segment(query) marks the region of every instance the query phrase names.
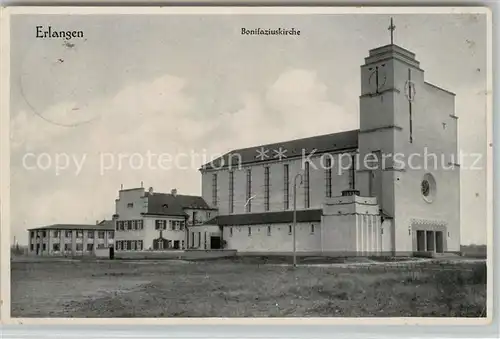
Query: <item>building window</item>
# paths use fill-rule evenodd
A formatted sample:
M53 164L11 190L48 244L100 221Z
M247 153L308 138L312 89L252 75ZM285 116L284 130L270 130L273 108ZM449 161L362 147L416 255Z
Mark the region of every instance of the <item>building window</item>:
M43 243L42 247L43 251L46 251L47 247L47 244Z
M99 231L98 234L98 238L100 239L104 239L105 233L104 231Z
M87 244L87 250L88 252L92 252L93 250L93 244Z
M185 221L180 221L180 229L182 232L185 228Z
M71 244L65 244L64 248L66 252L67 251L71 251Z
M173 230L178 231L182 230L181 229L181 221L173 221Z
M288 230L289 235L293 234L292 233L292 225L289 225Z
M116 244L116 248L117 250L121 250L122 246L122 242L121 241L117 241Z
M132 250L136 250L136 241L131 241L131 244L130 249Z
M81 243L77 243L76 246L76 251L83 251L83 244Z
M304 208L309 208L310 206L310 201L309 178L309 162L305 162L304 179L304 193L305 199L304 204Z
M267 226L267 235L270 236L271 236L271 226Z
M234 173L235 172L231 171L229 173L229 213L233 213L234 211Z
M328 156L327 158L326 156L325 171L325 181L326 193L326 197L332 197L332 159Z
M311 224L311 234L314 234L315 232L315 225L313 224Z
M354 190L355 188L355 180L356 162L356 157L354 154L351 156L351 160L350 177L350 188Z
M108 238L110 239L114 239L114 232L113 231L109 231L108 234Z
M93 239L94 237L94 231L88 231L88 237L89 239Z
M60 250L60 244L56 244L58 243L54 244L53 245L53 251L55 252L59 252Z
M287 210L289 209L289 166L288 164L284 164L284 209Z
M122 241L122 248L123 250L127 250L128 249L127 244L128 246L128 242L126 241Z
M251 227L248 227L248 236L251 236L252 232L252 231Z
M55 230L57 231L53 231L53 237L58 238L60 235L59 231Z
M42 231L42 236L44 239L47 235L47 232L46 231Z
M30 251L34 251L34 244L30 244Z
M217 174L215 173L213 174L212 175L212 204L213 206L217 206L217 183Z
M35 237L35 232L33 231L30 232L30 237L33 238Z
M128 203L127 206L127 208L133 208L133 203Z
M167 228L167 220L156 220L155 223L155 229L158 230L166 230ZM171 230L172 230L172 220L168 220L168 229Z
M198 247L201 247L201 232L198 232Z
M252 183L251 178L252 174L251 169L247 169L246 174L246 212L251 212L251 192L252 188L251 185Z
M72 236L72 231L65 231L65 237L67 238L71 238Z
M264 205L265 211L269 211L269 193L270 195L269 188L269 178L270 174L269 172L270 170L268 166L264 167Z
M143 220L139 220L138 223L139 230L143 230Z
M138 240L137 243L137 250L142 251L143 249L143 242L142 240Z
M83 231L77 231L76 237L79 238L83 238Z

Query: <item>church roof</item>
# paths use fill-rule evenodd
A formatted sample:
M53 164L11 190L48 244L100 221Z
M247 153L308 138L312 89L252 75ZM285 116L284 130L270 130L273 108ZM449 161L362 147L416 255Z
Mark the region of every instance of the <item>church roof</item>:
M215 217L207 221L204 225L232 226L245 225L273 224L278 223L293 223L293 211L281 211L279 212L249 213L247 214L221 215ZM321 222L322 209L310 209L308 210L297 210L297 222Z
M327 152L334 152L355 149L358 147L358 137L359 129L341 132L275 143L233 150L214 160L202 166L200 170L215 169L226 167L230 164L234 166L277 160L277 156L276 152L280 149L284 151L284 158L292 158L302 156L303 152L308 155L315 150L315 154L319 154ZM267 157L261 155L261 150L268 150Z

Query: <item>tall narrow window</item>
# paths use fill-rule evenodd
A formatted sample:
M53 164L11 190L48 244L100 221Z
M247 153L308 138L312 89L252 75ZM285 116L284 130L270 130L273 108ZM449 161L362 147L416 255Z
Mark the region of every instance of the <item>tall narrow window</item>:
M326 193L326 197L331 197L332 195L332 162L330 157L327 157L326 160L325 167L326 165L325 172L325 179Z
M217 206L217 173L213 173L215 174L212 174L212 204L213 206Z
M229 173L229 213L233 213L234 211L234 173L235 172L231 171Z
M246 212L251 212L251 197L252 183L251 178L252 174L251 169L247 169L246 174Z
M267 229L267 235L270 236L271 236L271 226L268 226Z
M304 179L304 198L305 196L304 206L305 208L309 208L310 206L310 199L309 180L309 162L305 162Z
M269 175L270 175L269 171L269 167L264 167L265 172L264 175L264 197L265 211L269 211L269 200L270 196L269 187Z
M355 175L356 165L355 160L356 158L354 154L351 157L351 164L349 180L350 182L350 189L355 189Z
M289 209L289 166L288 164L284 164L284 209L287 210Z
M251 236L252 232L251 227L248 227L248 236Z

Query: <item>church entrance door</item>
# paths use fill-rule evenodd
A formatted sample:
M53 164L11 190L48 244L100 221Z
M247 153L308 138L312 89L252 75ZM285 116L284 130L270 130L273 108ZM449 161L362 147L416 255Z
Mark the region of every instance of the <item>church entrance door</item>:
M435 252L435 232L433 231L426 231L427 243L427 251L430 252Z
M418 231L417 232L417 251L420 252L425 252L426 250L426 246L425 231L420 230Z
M436 252L439 253L443 253L443 232L439 231L437 231L435 232L436 238Z

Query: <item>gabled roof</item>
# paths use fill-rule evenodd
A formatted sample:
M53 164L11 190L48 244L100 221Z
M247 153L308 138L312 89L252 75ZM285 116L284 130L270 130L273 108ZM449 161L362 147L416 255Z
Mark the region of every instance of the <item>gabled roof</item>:
M271 224L280 223L293 223L293 211L281 211L279 212L251 213L245 214L223 215L217 216L207 221L204 225L234 226L243 225ZM297 222L321 222L322 210L320 209L311 209L309 210L301 210L297 211Z
M104 220L97 224L55 224L49 225L28 229L29 230L114 230L114 222L110 220Z
M145 214L157 215L180 216L187 216L185 209L211 209L202 197L198 196L160 193L152 193L146 192L145 195L148 200L148 210Z
M218 169L228 165L235 166L259 162L264 162L273 160L277 160L275 151L281 150L286 151L284 154L287 158L301 157L304 151L308 155L316 149L315 153L319 154L327 152L355 149L358 147L358 138L359 130L350 130L331 134L323 135L300 139L275 143L234 150L229 152L222 156L202 166L200 170L212 169L214 168ZM261 149L269 150L265 159L261 159L258 156Z

